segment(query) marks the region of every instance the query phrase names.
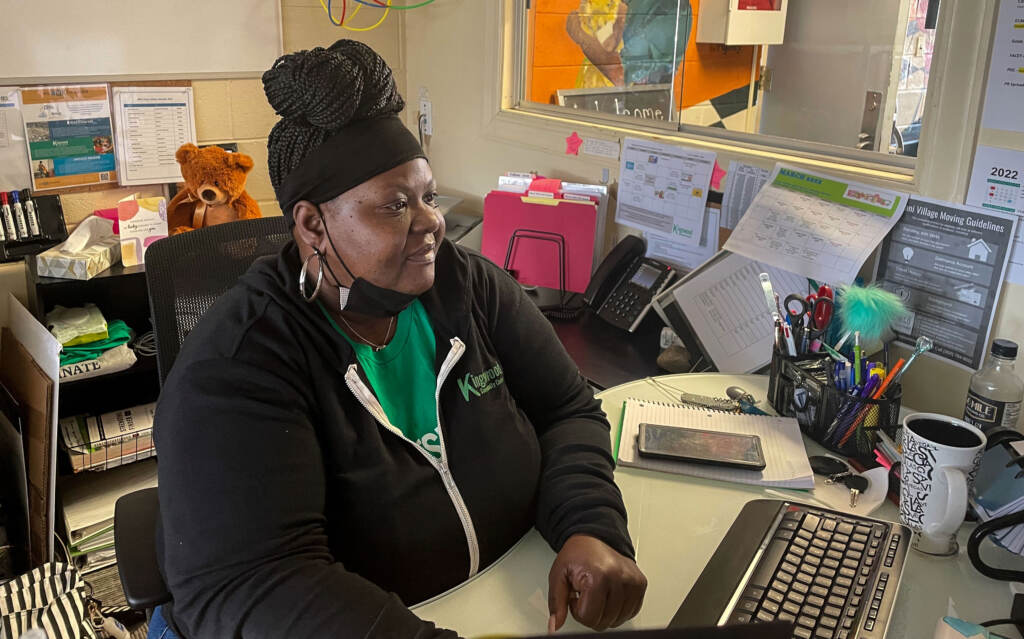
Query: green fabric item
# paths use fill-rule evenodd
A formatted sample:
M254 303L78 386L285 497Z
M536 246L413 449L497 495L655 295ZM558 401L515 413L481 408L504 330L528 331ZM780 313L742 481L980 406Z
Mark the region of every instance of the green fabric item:
M65 346L62 350L60 357L60 365L64 366L84 361L96 359L108 350L129 342L132 336L132 330L122 320L113 320L108 323L108 335L106 339L73 346Z
M352 345L358 361L389 420L409 439L438 459L441 455L436 398L436 385L437 377L435 369L436 341L430 320L421 302L417 300L397 316L394 338L382 350L376 351L368 345L352 340L337 324L324 307L319 306L333 328Z

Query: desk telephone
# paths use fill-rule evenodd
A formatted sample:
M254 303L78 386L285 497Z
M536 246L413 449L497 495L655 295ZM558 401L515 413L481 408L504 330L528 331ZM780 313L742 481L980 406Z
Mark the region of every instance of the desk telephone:
M646 241L642 238L630 235L621 241L602 262L592 277L583 299L586 304L595 309L598 316L613 325L630 332L635 331L650 309L653 298L666 288L675 276L675 270L670 266L657 260L645 257Z

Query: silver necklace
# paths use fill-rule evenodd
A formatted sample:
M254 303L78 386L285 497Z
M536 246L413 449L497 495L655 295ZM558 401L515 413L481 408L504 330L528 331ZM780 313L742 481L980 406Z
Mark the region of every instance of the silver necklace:
M339 313L339 317L346 326L350 330L362 341L373 348L374 352L379 352L385 348L395 322L395 316L391 316L385 336L383 344L378 344L370 340L363 336Z

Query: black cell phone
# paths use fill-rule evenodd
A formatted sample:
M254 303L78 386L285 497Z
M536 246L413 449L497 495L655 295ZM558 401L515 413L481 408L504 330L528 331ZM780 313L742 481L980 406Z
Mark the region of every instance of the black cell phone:
M718 465L749 470L763 470L766 464L759 436L729 433L645 423L641 423L639 427L638 442L638 452L643 456L664 458L695 463Z

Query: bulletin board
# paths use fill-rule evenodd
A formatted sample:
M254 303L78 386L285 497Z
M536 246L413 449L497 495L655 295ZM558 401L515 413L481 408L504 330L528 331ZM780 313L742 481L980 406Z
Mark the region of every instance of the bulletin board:
M8 2L4 12L4 23L31 26L37 37L13 37L0 39L0 85L169 78L210 78L259 77L283 51L280 0L178 0L174 2L141 2L137 0L107 0L103 2ZM38 37L44 30L47 37Z

